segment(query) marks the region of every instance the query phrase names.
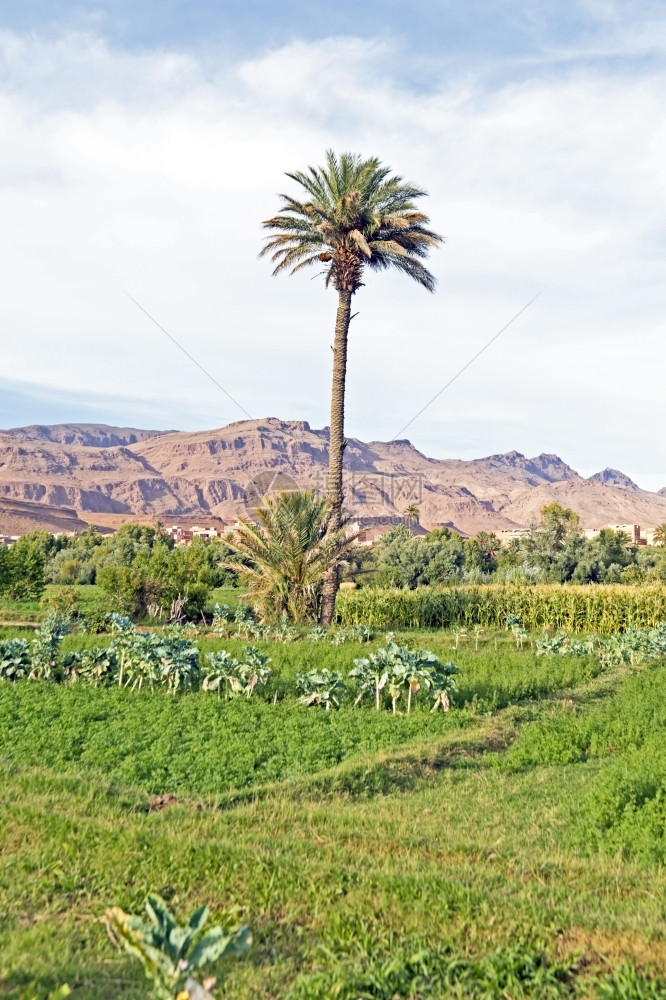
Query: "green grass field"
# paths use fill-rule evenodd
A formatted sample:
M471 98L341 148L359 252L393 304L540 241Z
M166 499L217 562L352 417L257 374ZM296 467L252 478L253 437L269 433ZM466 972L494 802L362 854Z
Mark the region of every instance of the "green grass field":
M65 587L48 585L42 598L19 601L0 596L0 628L6 622L37 623L43 619L47 613L49 600L59 593L72 595L79 613L85 617L86 611L105 598L103 589L96 585L86 585ZM217 602L226 604L234 611L242 592L238 588L220 587L212 591L209 603L211 607Z
M331 713L300 707L293 696L295 672L316 665L347 671L364 647L269 643L262 646L273 658L271 684L251 699L227 703L203 692L180 695L30 682L0 683L0 844L0 994L12 998L39 997L66 981L81 1000L144 997L147 992L137 963L114 949L99 918L112 903L139 913L147 890L158 890L181 917L208 901L216 919L250 923L256 940L248 957L227 967L216 995L239 998L369 998L432 997L517 998L596 997L612 1000L666 997L666 739L666 667L648 663L603 672L591 657L542 657L490 635L452 650L452 636L441 632L411 637L462 667L452 712L434 716L418 705L410 717L346 708ZM154 796L169 793L176 799L160 811L148 807ZM64 641L69 647L105 639L72 635ZM236 649L235 643L212 640L205 647Z

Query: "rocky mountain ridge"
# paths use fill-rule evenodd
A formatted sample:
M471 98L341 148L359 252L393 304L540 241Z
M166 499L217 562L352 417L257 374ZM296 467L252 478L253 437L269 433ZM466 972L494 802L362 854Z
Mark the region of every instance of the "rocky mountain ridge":
M216 430L191 432L154 431L89 424L38 426L0 431L0 499L74 510L85 521L116 523L137 518L170 520L193 516L233 519L253 509L267 490L282 488L325 488L328 459L328 429L312 429L307 422L268 419L239 421ZM516 451L468 461L456 459L436 460L423 455L408 440L363 442L350 437L345 453L346 504L355 516L388 519L401 515L408 503L418 504L424 527L447 524L466 534L528 526L553 499L577 510L585 527L599 527L608 523L638 523L649 528L666 520L666 495L641 490L623 473L608 468L586 480L556 455L544 454L529 458Z
M78 424L42 425L33 425L0 431L0 435L15 439L66 444L75 444L91 447L109 447L129 445L170 432L117 427L101 424Z

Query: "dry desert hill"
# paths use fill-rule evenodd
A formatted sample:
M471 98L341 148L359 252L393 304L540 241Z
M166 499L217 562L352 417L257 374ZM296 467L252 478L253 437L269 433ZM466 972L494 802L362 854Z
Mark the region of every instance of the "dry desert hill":
M26 427L0 431L0 532L16 535L40 526L53 531L80 530L86 522L114 526L127 520L204 521L216 518L231 520L248 513L266 491L283 487L325 487L328 458L328 429L312 429L307 422L271 418L237 422L216 430L189 432L162 432L84 424ZM357 517L384 518L399 516L411 501L420 505L422 526L430 528L447 523L464 534L529 526L544 505L555 500L578 511L585 527L599 527L609 523L637 523L650 528L666 521L666 489L656 493L641 490L619 470L606 469L586 480L554 454L527 458L516 451L469 461L428 459L406 440L367 443L351 438L345 451L346 505Z

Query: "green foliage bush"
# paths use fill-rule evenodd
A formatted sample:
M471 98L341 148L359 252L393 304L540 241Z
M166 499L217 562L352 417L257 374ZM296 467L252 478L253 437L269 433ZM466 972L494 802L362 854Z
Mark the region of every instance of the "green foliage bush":
M103 536L92 527L76 536L54 538L40 531L24 537L40 551L42 561L46 560L45 572L49 583L65 586L96 583L108 594L116 609L129 612L138 617L145 616L149 606L155 606L162 618L168 620L171 602L180 595L186 598L185 613L197 617L204 608L213 587L235 583L237 577L225 565L232 551L220 540L195 539L191 545L175 547L172 540L160 529L143 525L130 524L122 526L114 535Z
M553 502L541 510L540 525L504 546L495 534L482 531L473 538L464 539L446 527L436 529L421 537L414 537L406 526L399 526L386 533L371 550L357 555L348 571L369 586L416 588L424 585L502 583L622 583L641 585L647 582L660 583L666 581L666 555L661 547L651 546L639 549L625 533L606 528L590 541L582 535L578 514Z
M39 598L44 591L46 585L45 572L46 559L42 547L29 534L14 543L9 549L0 543L0 594L6 593L10 599L18 601Z

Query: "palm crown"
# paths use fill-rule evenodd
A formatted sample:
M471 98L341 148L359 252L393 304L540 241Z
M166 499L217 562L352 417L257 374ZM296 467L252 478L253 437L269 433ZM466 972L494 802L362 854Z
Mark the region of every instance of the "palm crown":
M350 554L356 535L348 530L349 519L344 519L337 530L329 532L330 502L327 498L319 498L311 491L284 493L265 497L265 506L257 511L258 525L242 520L238 530L227 539L227 543L247 564L230 563L247 585L255 605L265 621L277 621L284 612L296 623L317 613L322 580L331 565L336 565Z
M326 166L286 174L306 191L309 199L300 201L284 193L281 212L262 224L273 231L260 255L271 255L275 275L287 269L291 273L322 262L328 265L325 270L326 284L332 284L337 291L354 292L361 286L364 267L379 271L396 267L432 292L435 285L435 278L421 262L432 248L442 242L442 237L427 229L428 217L416 209L416 201L427 193L395 176L375 157L363 160L359 155L348 153L337 156L330 150L326 154Z

